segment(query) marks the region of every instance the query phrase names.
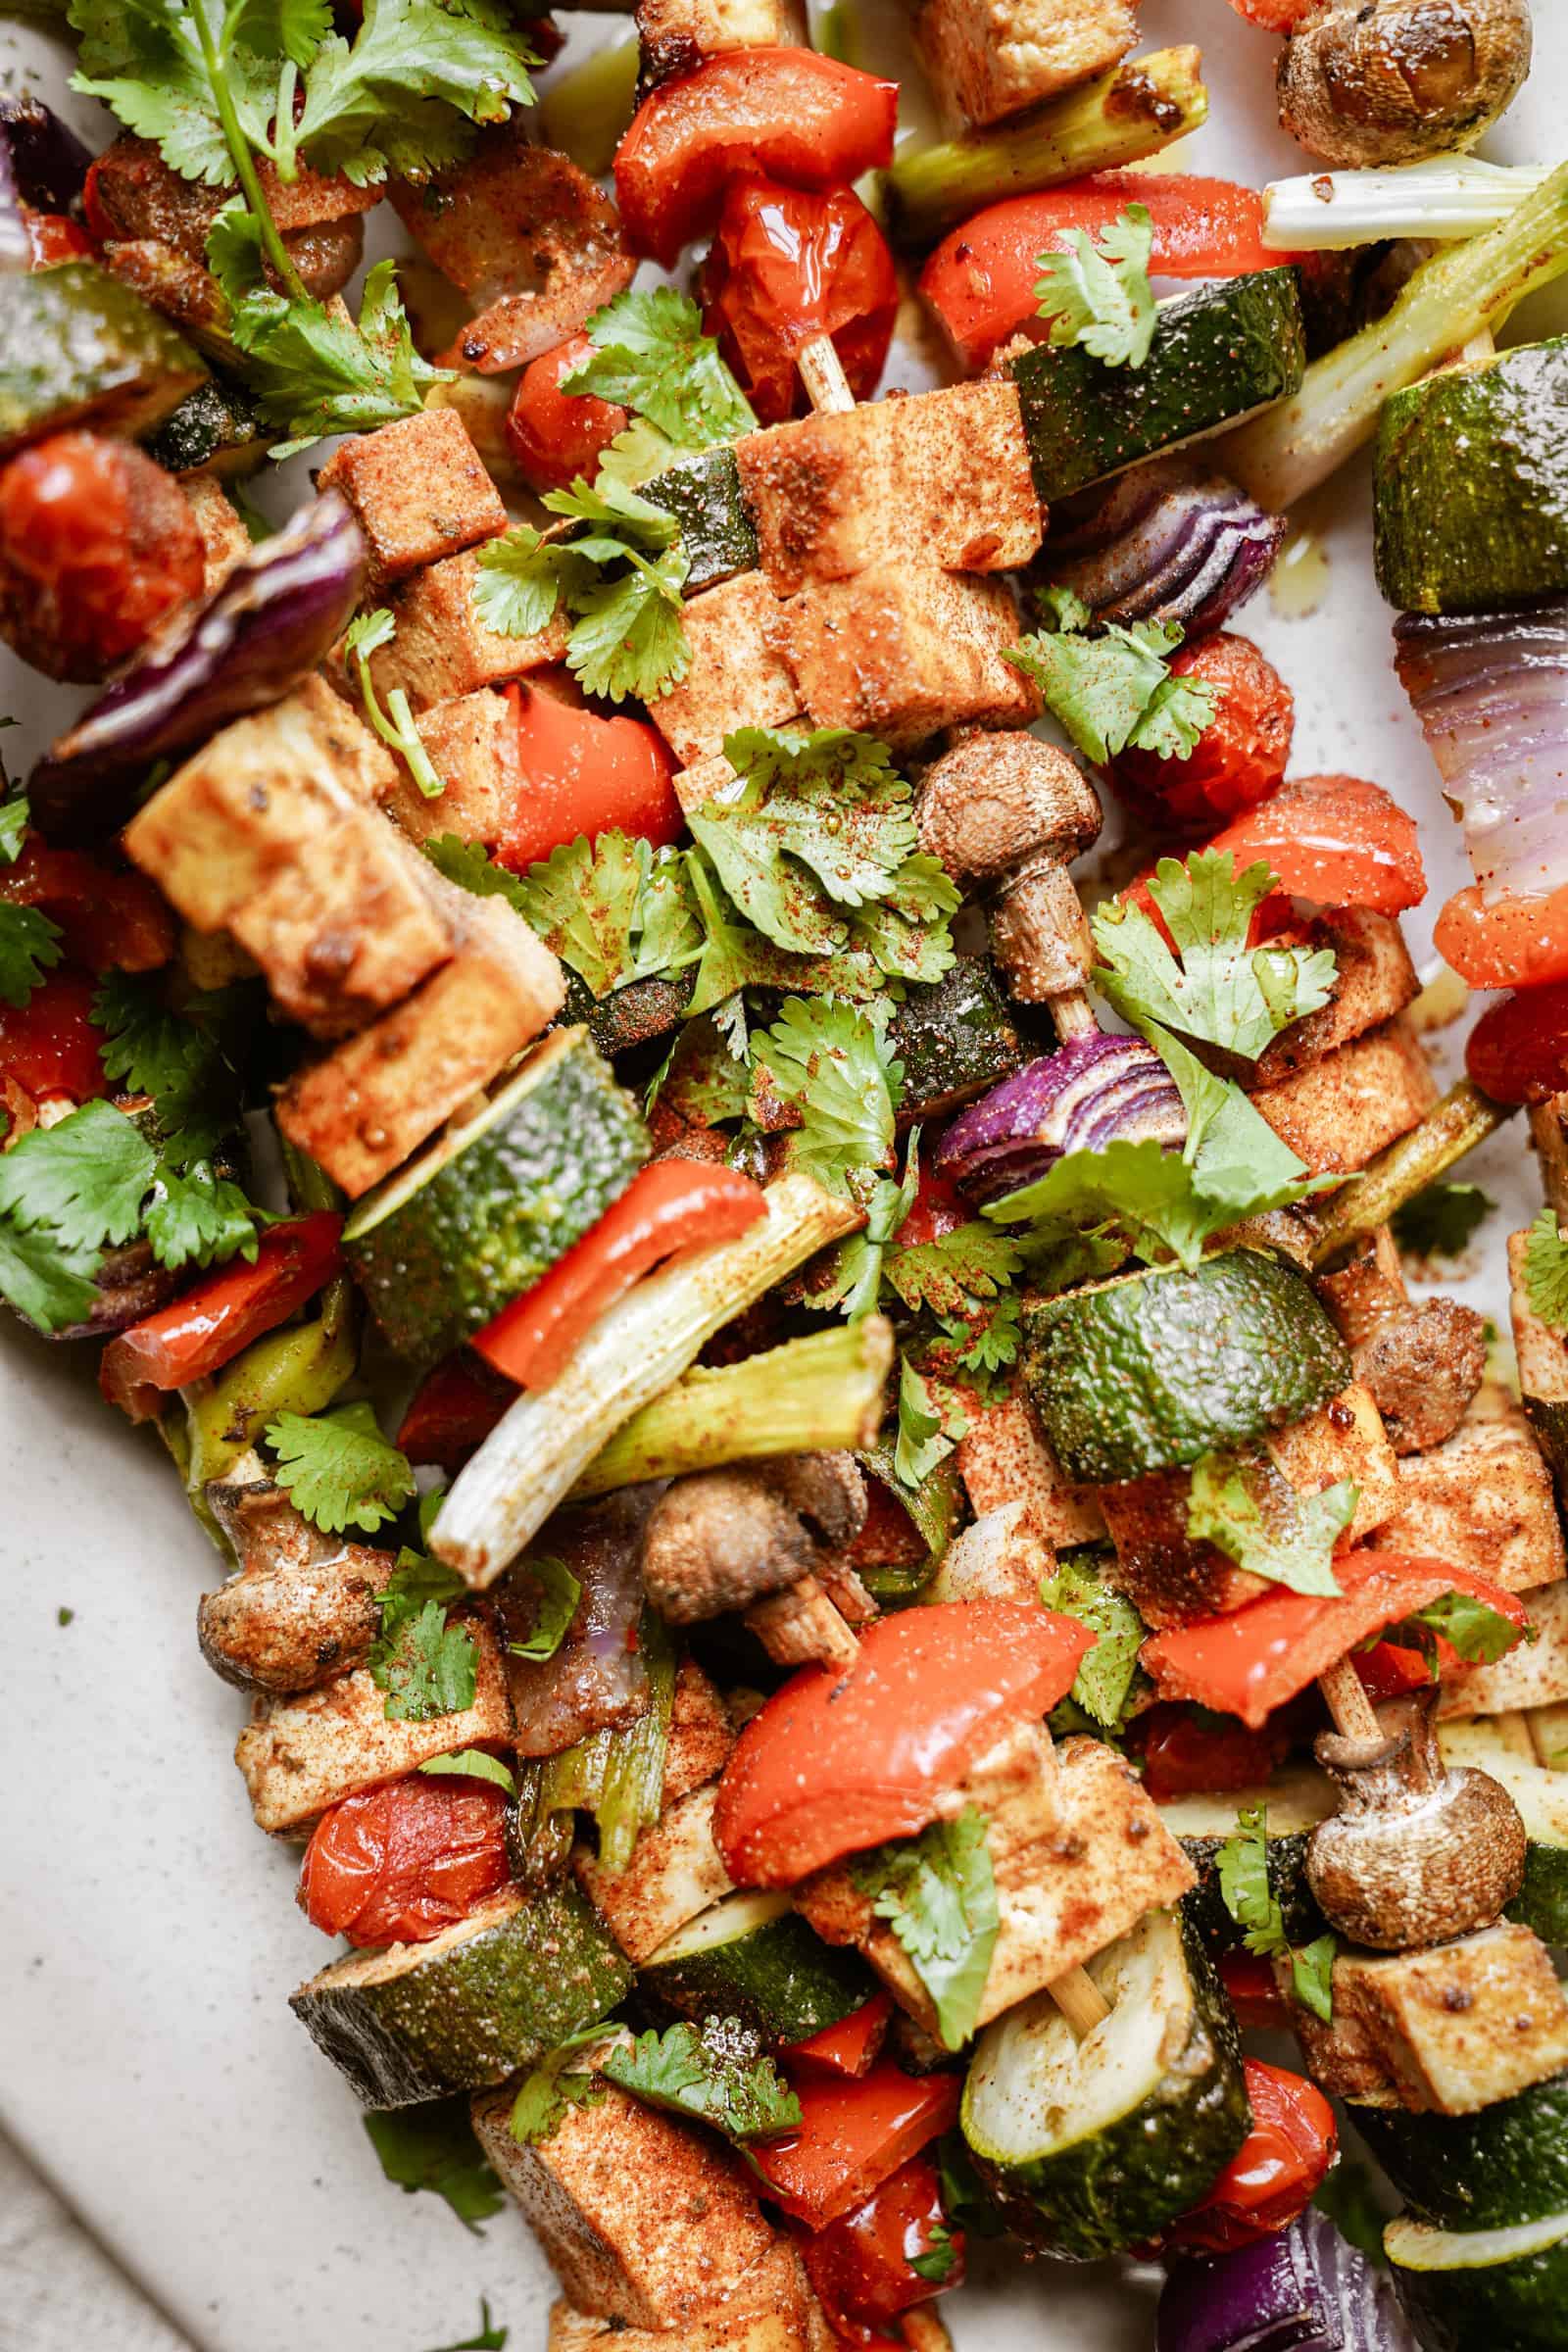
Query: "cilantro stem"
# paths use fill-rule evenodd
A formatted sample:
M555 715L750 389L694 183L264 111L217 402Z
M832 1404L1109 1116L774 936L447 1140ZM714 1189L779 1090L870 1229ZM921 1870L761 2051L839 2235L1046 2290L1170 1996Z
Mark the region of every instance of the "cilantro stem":
M299 176L294 122L293 104L299 70L291 59L285 59L280 74L274 116L273 160L279 178L286 183L292 182Z
M256 220L266 256L293 301L309 301L308 291L283 243L263 190L253 151L242 129L227 81L224 67L205 7L199 2L192 12L220 124L249 209Z
M403 759L420 794L428 800L441 797L445 785L430 760L416 727L405 689L398 687L390 691L383 710L370 674L367 651L362 645L353 647L358 681L367 716L379 739Z

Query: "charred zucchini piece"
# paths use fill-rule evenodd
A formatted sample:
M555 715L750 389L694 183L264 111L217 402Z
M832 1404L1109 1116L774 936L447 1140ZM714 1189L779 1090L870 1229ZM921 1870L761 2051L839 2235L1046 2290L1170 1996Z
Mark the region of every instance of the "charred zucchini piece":
M190 391L144 443L149 455L168 471L182 478L205 473L223 479L237 478L256 470L265 460L269 437L260 429L251 398L239 386L213 378Z
M826 1944L793 1909L788 1894L739 1892L710 1907L673 1934L642 1964L638 1983L672 2010L688 2018L737 2017L776 2048L801 2041L849 2016L873 1996L878 1984L856 1951Z
M909 984L890 1022L890 1039L905 1073L900 1125L943 1117L1020 1069L1026 1053L988 959L980 956L959 956L941 981Z
M1403 2214L1385 2229L1384 2245L1399 2297L1427 2352L1561 2352L1564 2309L1568 2304L1568 2212L1514 2226L1450 2233Z
M684 592L691 596L731 576L757 567L760 546L732 446L721 444L680 461L638 485L640 496L669 513L677 522L689 565Z
M1357 2106L1355 2124L1400 2196L1420 2219L1447 2231L1506 2229L1568 2210L1568 2076L1559 2075L1471 2114L1456 2116Z
M1283 1770L1269 1785L1246 1790L1182 1796L1158 1806L1162 1823L1183 1846L1199 1875L1199 1885L1186 1899L1186 1912L1211 1950L1227 1950L1239 1944L1243 1935L1225 1905L1219 1885L1218 1860L1221 1846L1239 1831L1240 1813L1265 1807L1268 1888L1280 1904L1286 1936L1296 1945L1321 1935L1325 1925L1306 1882L1305 1863L1311 1830L1337 1809L1336 1790L1326 1775L1308 1763Z
M161 423L208 375L206 364L172 325L107 270L95 263L82 261L0 278L0 460L38 437L69 426L85 426L132 437L144 435Z

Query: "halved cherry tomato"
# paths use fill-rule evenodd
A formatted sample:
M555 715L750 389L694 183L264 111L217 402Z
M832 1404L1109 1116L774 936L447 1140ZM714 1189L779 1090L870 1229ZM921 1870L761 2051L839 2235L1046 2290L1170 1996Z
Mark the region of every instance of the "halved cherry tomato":
M396 1437L397 1447L416 1466L438 1466L455 1475L494 1428L514 1398L515 1389L468 1350L463 1348L438 1365L421 1383L410 1403Z
M1316 775L1295 779L1213 838L1209 849L1233 852L1237 872L1262 858L1270 864L1285 892L1328 906L1357 906L1392 916L1419 903L1425 894L1426 882L1415 822L1380 786L1348 775Z
M604 718L536 690L514 687L508 689L516 709L523 787L511 826L497 848L497 859L518 873L576 837L619 829L662 847L677 840L685 819L672 786L675 764L659 732L648 723L624 716Z
M1366 1650L1355 1652L1350 1661L1368 1694L1376 1704L1429 1687L1432 1678L1428 1662L1422 1651L1383 1640Z
M114 872L85 853L49 847L38 833L29 830L17 860L0 868L0 900L35 906L62 930L66 955L99 974L112 969L146 971L168 963L174 952L176 932L170 908L152 885L139 874Z
M787 2046L783 2054L792 2060L822 2068L831 2073L858 2078L869 2071L884 2040L893 2003L887 1992L878 1992L847 2017L800 2042Z
M1231 1719L1215 1725L1200 1721L1190 1708L1159 1703L1136 1718L1128 1742L1144 1761L1143 1784L1152 1800L1160 1802L1187 1794L1248 1788L1266 1782L1290 1745L1290 1733L1277 1729L1252 1732Z
M1202 2202L1162 2233L1164 2246L1223 2253L1283 2230L1307 2206L1333 2164L1337 2150L1337 2128L1333 2110L1317 2087L1300 2076L1250 2057L1245 2061L1246 2086L1252 2113L1251 2129L1238 2153L1224 2169Z
M833 2328L851 2343L875 2342L880 2325L895 2322L900 2314L963 2283L964 2234L948 2227L937 2168L923 2156L901 2165L861 2203L801 2242L809 2280ZM933 2280L914 2268L915 2262L937 2257L944 2275Z
M1434 927L1434 944L1456 972L1474 987L1531 989L1568 979L1568 884L1548 894L1499 897L1489 902L1479 884L1471 884L1448 899Z
M1239 2026L1246 2030L1285 2029L1291 2014L1269 1959L1238 1948L1221 1953L1218 1960L1219 1973Z
M101 1058L102 1032L93 1025L90 1008L97 990L92 978L64 966L50 973L23 1008L0 1002L0 1080L10 1080L35 1101L62 1094L79 1103L110 1093Z
M1255 1731L1270 1714L1366 1639L1417 1612L1447 1592L1459 1592L1484 1602L1523 1632L1529 1620L1517 1595L1438 1559L1361 1549L1338 1556L1334 1567L1342 1590L1339 1597L1321 1597L1283 1591L1269 1593L1226 1615L1160 1632L1144 1643L1140 1657L1164 1697L1194 1700L1217 1712L1235 1714Z
M255 1338L284 1322L341 1269L341 1215L323 1211L270 1227L260 1236L255 1262L236 1260L210 1275L164 1309L111 1340L100 1361L100 1387L106 1398L139 1422L161 1411L165 1394L221 1369Z
M887 358L900 295L891 253L872 216L848 186L812 194L760 178L731 180L698 285L705 320L764 426L780 422L809 406L795 364L806 341L830 336L858 400L873 392Z
M506 440L524 479L536 492L568 487L578 475L593 480L602 452L627 422L627 410L591 394L563 392L560 380L592 357L594 346L588 334L579 332L531 362L521 374L505 424Z
M721 1777L714 1814L714 1837L729 1873L739 1886L787 1886L845 1855L925 1828L943 1794L956 1787L975 1760L1015 1721L1042 1717L1066 1693L1095 1634L1076 1620L1019 1602L979 1600L923 1606L882 1619L864 1629L857 1662L841 1675L826 1667L803 1668L748 1722Z
M881 2182L957 2120L962 2078L946 2072L915 2079L887 2061L859 2080L802 2075L793 2084L803 2113L800 2128L779 2138L752 2144L747 2153L765 2183L765 2192L813 2230L821 2230L862 2202Z
M1466 1070L1473 1082L1495 1102L1510 1103L1543 1102L1568 1088L1568 981L1523 991L1490 1006L1473 1028L1466 1045Z
M1150 272L1175 278L1224 277L1278 266L1290 258L1261 244L1262 199L1256 191L1230 181L1189 174L1106 172L991 205L950 233L932 253L921 273L919 288L966 373L984 368L998 345L1023 323L1037 319L1041 255L1065 250L1068 233L1079 229L1095 240L1135 201L1151 212L1153 235Z
M60 263L91 257L94 250L91 240L79 225L65 214L38 212L24 204L22 211L28 241L30 270L37 270L56 266Z
M506 1795L500 1788L478 1779L416 1775L353 1795L332 1806L319 1820L303 1858L297 1899L314 1925L360 1947L428 1940L466 1916L475 1904L507 1883L510 1874L505 1839Z
M623 227L632 250L672 268L685 244L712 230L724 188L732 177L767 175L794 187L820 189L854 182L863 172L891 162L899 86L804 48L763 46L715 54L688 75L659 83L643 102L620 143L613 168Z
M1204 682L1215 689L1215 713L1186 760L1135 750L1123 751L1111 763L1111 779L1133 808L1153 827L1181 832L1203 831L1260 804L1282 786L1294 730L1294 698L1278 672L1250 639L1223 631L1181 648L1170 662L1171 674Z
M760 1187L733 1167L676 1158L657 1161L643 1168L595 1225L558 1260L546 1275L474 1337L473 1349L494 1369L525 1389L540 1390L555 1380L597 1318L654 1266L676 1252L734 1238L767 1216L767 1200Z

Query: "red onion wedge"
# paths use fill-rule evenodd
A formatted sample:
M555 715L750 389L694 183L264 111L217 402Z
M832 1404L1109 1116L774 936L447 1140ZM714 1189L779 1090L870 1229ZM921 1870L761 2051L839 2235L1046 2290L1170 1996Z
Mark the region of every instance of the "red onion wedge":
M1226 2255L1183 2260L1172 2266L1158 2303L1154 2352L1418 2352L1417 2342L1400 2311L1392 2284L1318 2212L1309 2208L1285 2230Z
M645 1486L622 1491L597 1506L560 1513L540 1532L537 1552L563 1559L580 1586L580 1599L563 1641L549 1660L529 1660L509 1645L529 1636L535 1620L530 1579L523 1573L515 1590L509 1579L497 1589L509 1642L508 1672L516 1724L515 1745L520 1756L533 1757L554 1754L603 1727L626 1724L647 1709L648 1676L634 1635L645 1597L639 1566L644 1528L659 1487Z
M211 594L173 612L128 668L33 769L28 788L34 821L51 840L79 840L114 831L131 814L140 782L155 761L185 750L228 721L280 699L322 660L354 612L363 589L368 555L363 536L345 501L332 492L298 513L283 529L256 547Z
M1045 557L1054 583L1066 586L1082 599L1098 620L1125 625L1144 619L1177 621L1191 638L1220 628L1268 576L1287 530L1285 517L1267 513L1225 477L1175 456L1136 467L1105 486L1054 511Z
M1568 600L1517 612L1449 616L1402 615L1395 627L1395 663L1463 828L1465 844L1476 877L1487 896L1543 896L1568 881Z
M69 213L81 195L86 175L93 159L91 151L51 109L30 95L0 94L0 139L20 200L38 211Z
M1113 1141L1156 1140L1173 1148L1184 1143L1188 1126L1181 1097L1165 1065L1148 1045L1134 1037L1097 1033L1072 1039L1052 1055L1036 1059L953 1120L942 1140L935 1162L976 1204L1000 1198L1041 1179L1068 1152L1102 1149Z

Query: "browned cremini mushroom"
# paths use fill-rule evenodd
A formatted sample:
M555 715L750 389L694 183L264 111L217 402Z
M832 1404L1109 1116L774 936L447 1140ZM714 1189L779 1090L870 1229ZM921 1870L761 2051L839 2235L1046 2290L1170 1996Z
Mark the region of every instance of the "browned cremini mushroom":
M1360 1256L1342 1271L1324 1278L1321 1286L1330 1310L1352 1352L1355 1376L1371 1393L1396 1454L1425 1452L1453 1434L1485 1376L1486 1350L1483 1319L1471 1308L1448 1298L1408 1299L1396 1256L1391 1271L1388 1246Z
M1334 166L1348 168L1407 163L1473 143L1511 102L1529 74L1533 27L1528 0L1337 0L1327 1L1295 31L1280 60L1278 78L1280 122L1302 145Z
M391 1554L312 1528L253 1453L242 1458L227 1478L207 1485L205 1498L235 1551L239 1572L198 1603L198 1639L207 1663L223 1679L241 1688L280 1693L303 1691L359 1664L377 1635L379 1619L375 1598L395 1565Z
M1437 1694L1435 1688L1384 1708L1376 1738L1322 1734L1315 1744L1319 1761L1341 1786L1340 1810L1311 1833L1305 1866L1311 1890L1330 1925L1356 1943L1382 1950L1415 1949L1461 1936L1494 1922L1523 1883L1527 1836L1517 1808L1505 1789L1482 1770L1444 1767L1433 1727Z
M670 1623L686 1623L740 1609L776 1661L794 1665L820 1656L848 1662L856 1652L847 1618L870 1615L872 1605L855 1574L838 1557L863 1524L867 1509L863 1482L850 1455L816 1451L691 1475L672 1482L650 1515L642 1555L643 1581L651 1601Z

